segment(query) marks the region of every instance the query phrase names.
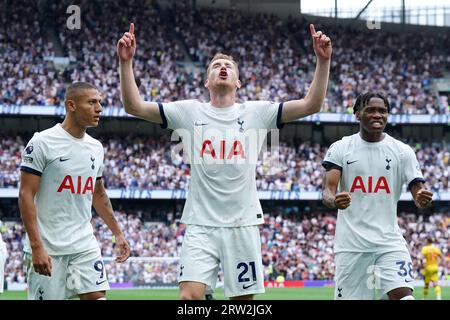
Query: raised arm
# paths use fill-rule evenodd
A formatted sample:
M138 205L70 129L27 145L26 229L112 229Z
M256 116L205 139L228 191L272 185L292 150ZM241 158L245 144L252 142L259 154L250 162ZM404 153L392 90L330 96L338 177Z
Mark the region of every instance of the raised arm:
M414 182L410 187L410 191L413 197L415 204L418 208L424 208L428 207L431 203L433 195L434 194L430 191L425 189L424 186L423 182Z
M117 51L119 59L120 69L120 84L122 101L126 112L139 118L152 122L159 123L163 123L160 113L158 104L155 102L147 102L142 99L135 81L133 70L132 61L136 51L136 40L134 32L134 23L130 24L129 32L125 32L124 34L118 42L117 47Z
M96 181L95 188L93 198L93 205L97 213L104 221L115 236L119 254L115 261L120 262L124 262L129 257L130 253L130 249L128 243L125 238L115 218L113 209L109 198L107 194L101 178Z
M350 205L351 201L351 197L350 193L346 192L342 192L338 194L336 194L338 186L339 181L341 176L341 171L337 169L327 169L324 179L323 185L322 200L323 204L327 207L331 209L339 209L344 210Z
M282 113L281 122L285 123L319 112L326 94L329 76L332 47L330 38L328 37L320 31L316 31L313 24L310 24L310 31L313 42L313 46L317 59L314 77L307 94L303 99L284 102Z
M34 270L41 275L51 276L52 266L50 257L45 249L38 229L36 211L34 200L36 194L39 189L40 181L41 177L37 175L23 171L21 171L20 180L19 197L18 202L22 220L29 238L32 254L32 259Z

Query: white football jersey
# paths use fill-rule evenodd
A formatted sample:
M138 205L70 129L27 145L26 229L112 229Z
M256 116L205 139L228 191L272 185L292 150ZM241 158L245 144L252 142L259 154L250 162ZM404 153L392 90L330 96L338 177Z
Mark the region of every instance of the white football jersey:
M208 103L203 103L196 100L186 100L174 102L159 104L161 116L163 120L162 128L167 127L175 130L182 137L184 149L191 165L191 184L181 221L186 224L191 224L218 227L229 227L255 225L263 223L262 209L257 195L256 182L256 168L257 158L269 130L281 128L281 116L282 104L266 101L250 101L223 108L217 108Z
M104 152L102 145L99 141L86 134L80 139L73 137L58 124L51 128L34 134L22 154L21 170L27 172L41 176L39 189L35 197L38 227L44 246L50 255L63 255L77 253L99 247L98 246L90 221L92 216L91 209L96 180L102 176ZM31 253L30 243L27 235L23 251Z
M405 249L406 243L401 233L397 220L397 203L401 195L404 183L408 185L414 181L424 181L418 161L412 148L386 134L381 142L365 142L358 133L353 135L345 137L331 145L323 162L324 167L334 167L342 171L337 192L350 192L352 198L350 206L344 210L338 210L334 249L338 252L378 252Z

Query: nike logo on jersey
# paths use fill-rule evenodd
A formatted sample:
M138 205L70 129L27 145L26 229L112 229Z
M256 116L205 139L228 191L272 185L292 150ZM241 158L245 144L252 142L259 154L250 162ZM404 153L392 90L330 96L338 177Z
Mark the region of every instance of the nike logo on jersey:
M249 288L257 284L256 283L256 282L249 285L245 285L245 283L242 287L244 290Z
M197 126L204 126L208 124L206 123L204 123L195 121L194 125Z
M358 161L359 160L349 161L347 159L347 163L348 165Z
M65 160L62 156L61 158L60 156L59 161L62 162L69 160L71 158L65 158Z
M98 281L97 279L96 284L97 285L99 285L107 281L106 279L102 281Z
M413 279L405 279L405 283L408 283L413 281Z

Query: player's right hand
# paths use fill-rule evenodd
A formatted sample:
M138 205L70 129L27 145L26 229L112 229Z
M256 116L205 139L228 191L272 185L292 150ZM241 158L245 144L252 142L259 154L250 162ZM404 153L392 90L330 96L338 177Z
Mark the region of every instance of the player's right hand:
M38 248L32 250L32 261L35 272L39 273L39 274L47 276L51 276L52 268L51 258L50 257L44 248Z
M130 61L133 57L135 53L136 49L136 41L134 33L134 23L130 24L129 32L125 32L118 42L117 46L117 50L119 58L122 62Z
M335 197L335 204L338 209L344 210L348 207L350 206L351 200L351 194L348 192L341 192L343 193L338 193Z

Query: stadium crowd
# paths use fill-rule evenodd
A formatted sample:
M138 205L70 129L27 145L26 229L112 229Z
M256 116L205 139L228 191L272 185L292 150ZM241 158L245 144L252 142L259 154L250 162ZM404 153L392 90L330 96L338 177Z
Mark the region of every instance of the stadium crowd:
M190 183L190 166L183 161L183 156L179 153L171 151L177 149L176 144L170 143L170 136L155 137L131 135L123 137L117 135L99 136L105 148L105 167L103 173L105 187L112 189L133 188L145 190L187 190ZM281 143L277 151L267 148L258 159L256 173L258 190L303 191L320 191L322 187L322 179L323 171L321 164L327 149L319 144L292 139ZM450 192L450 151L448 147L442 144L410 143L416 153L429 188L436 192ZM19 179L21 154L28 138L18 136L0 136L0 188L18 188Z
M129 21L135 22L138 47L134 69L141 94L146 100L167 101L197 98L201 100L207 99L202 84L207 63L216 51L222 50L235 56L240 65L240 74L243 85L238 92L238 99L262 99L282 101L302 97L306 94L314 68L314 54L311 48L306 19L301 18L284 21L274 15L258 14L248 17L246 13L236 10L194 8L178 2L167 8L139 0L129 1L125 7L116 2L82 0L78 5L83 9L81 29L70 30L66 27L67 9L72 1L64 0L45 8L38 4L28 5L21 1L12 3L7 1L0 4L0 20L6 27L0 31L1 54L0 61L0 79L6 84L1 88L0 104L60 105L64 96L64 85L73 81L85 81L93 83L103 92L104 107L121 108L116 44L118 37L127 29ZM367 90L384 92L392 103L392 114L450 114L448 99L438 97L432 86L433 79L445 76L445 70L450 70L450 56L446 54L450 39L448 32L410 33L376 32L355 26L337 25L319 22L316 28L323 28L332 37L334 50L329 94L322 108L322 112L349 113L357 94ZM52 62L57 47L60 56L68 57L69 64L61 69ZM363 42L371 44L360 48L354 44ZM103 19L94 19L101 15Z
M450 38L447 32L431 37L425 32L399 32L391 31L375 32L366 28L357 28L347 25L323 24L323 30L330 30L329 34L333 39L333 54L331 76L331 81L335 83L330 88L330 92L327 96L328 102L321 111L326 112L352 113L352 107L358 94L367 91L380 91L386 95L391 105L391 114L450 114L448 101L432 94L432 80L444 76L445 70L450 70L450 56L445 53L444 47L450 44ZM303 19L298 20L290 19L288 23L288 29L302 42L301 46L306 50L309 46L307 30L302 26L306 23ZM360 42L368 45L357 46Z
M280 275L286 280L333 280L334 273L333 250L332 250L336 220L336 214L331 212L322 213L318 212L313 213L285 212L276 211L265 214L265 223L260 226L265 280L276 280ZM132 257L159 258L154 261L130 260L120 265L111 261L105 264L110 283L124 283L131 282L137 285L152 285L175 284L178 273L178 258L183 238L185 226L179 223L180 212L167 212L166 221L144 222L142 212L134 212L116 211L116 217L130 245ZM437 213L430 216L418 215L411 213L400 213L398 223L411 251L416 277L420 279L420 250L425 243L428 236L434 236L445 257L449 255L450 217L446 214ZM14 282L25 283L25 274L22 258L22 243L24 236L24 228L21 223L9 222L0 228L3 238L7 245L9 255L5 270L6 280L10 283ZM92 220L94 232L100 244L104 257L114 257L114 237L104 223L96 215ZM441 275L447 269L441 265Z
M62 96L61 92L63 81L51 62L45 58L55 57L54 43L46 38L45 29L48 25L39 18L44 14L43 9L38 6L36 2L17 1L13 3L9 1L1 1L0 6L0 23L2 27L0 31L0 104L35 105L49 105L60 104Z
M131 21L135 22L138 47L134 69L141 95L147 100L207 99L202 83L207 63L216 51L222 50L233 55L239 63L243 86L238 92L239 99L262 99L283 101L304 96L311 81L315 58L306 21L302 19L283 20L273 15L257 14L249 18L246 13L234 10L192 8L178 2L166 8L141 0L128 0L126 7L114 1L82 0L77 4L82 8L82 28L73 30L66 28L67 10L71 0L57 2L0 1L0 56L0 105L60 105L64 98L65 86L72 81L86 81L94 84L102 91L104 106L121 109L116 42ZM367 90L385 92L391 102L391 114L450 114L449 96L436 96L433 90L433 79L445 76L450 67L450 35L444 32L418 33L373 32L354 26L327 25L321 22L315 27L325 30L332 37L334 50L329 90L322 112L350 113L356 95ZM275 211L265 214L265 223L260 226L265 280L274 280L281 276L287 280L332 279L334 274L332 246L336 221L335 213L294 213ZM190 183L190 168L181 155L172 153L173 145L167 137L113 135L98 136L105 148L104 184L110 189L132 188L154 190L187 190ZM157 222L148 222L142 212L117 211L116 216L130 244L132 257L159 258L154 261L130 260L121 265L110 261L105 265L111 283L132 283L139 285L176 283L179 254L185 227L179 223L180 212L161 212ZM323 170L320 164L328 149L320 144L298 140L282 141L278 152L265 151L256 168L258 190L321 191ZM437 239L442 252L448 256L450 216L439 213L430 216L402 213L397 220L412 253L416 274L420 278L418 259L420 250L429 235ZM429 188L436 192L449 192L450 152L448 145L410 142L416 153ZM2 134L0 138L0 188L18 188L22 150L30 137ZM22 257L24 229L19 221L1 224L0 229L9 253L5 272L7 283L25 283L25 272ZM91 222L105 258L114 256L114 237L97 216ZM61 69L53 60L58 55L68 57L69 64Z

